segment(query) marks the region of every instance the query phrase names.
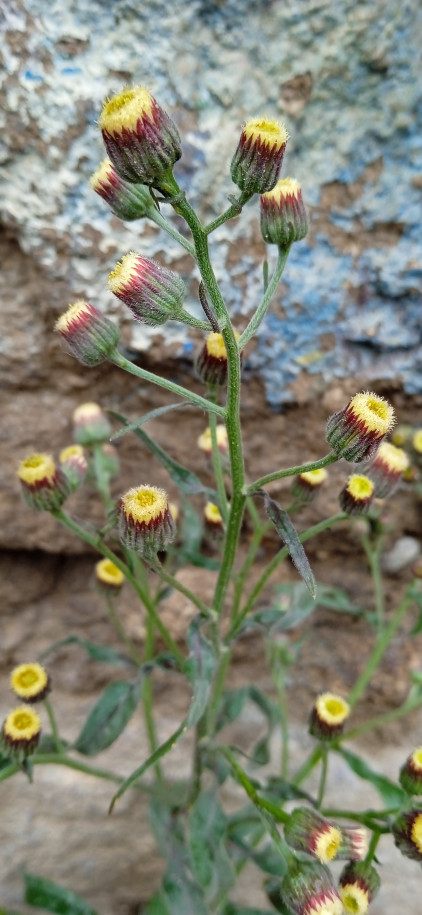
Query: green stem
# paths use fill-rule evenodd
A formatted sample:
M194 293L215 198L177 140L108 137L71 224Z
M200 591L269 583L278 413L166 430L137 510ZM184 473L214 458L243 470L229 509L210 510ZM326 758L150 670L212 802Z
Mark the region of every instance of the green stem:
M59 733L53 709L50 701L48 697L44 698L44 704L49 720L51 728L54 743L56 750L58 754L63 754L63 745Z
M285 824L289 821L290 815L280 808L281 807L267 800L259 795L255 787L244 770L237 761L235 755L232 750L226 747L222 748L220 746L219 750L225 757L229 763L238 781L244 789L247 795L254 804L256 806L266 811L272 815L276 821Z
M167 572L163 565L154 565L151 566L155 572L174 589L185 596L199 611L203 615L207 617L211 616L211 611L209 607L188 588L181 583L171 573Z
M206 715L207 723L207 734L212 735L214 732L221 700L223 694L226 677L230 662L231 654L229 647L222 646L220 650L220 661L211 697Z
M104 457L101 444L95 444L92 446L93 452L93 456L94 472L98 491L108 513L113 504L110 493L109 476L104 471Z
M392 710L388 712L370 719L359 726L355 728L345 732L338 737L337 741L342 742L354 739L369 731L385 726L419 707L422 703L422 697L420 702L406 702L398 708Z
M290 249L290 245L284 249L280 247L278 250L278 260L276 268L270 282L267 287L265 293L261 302L255 313L238 341L239 349L243 349L256 332L267 311L284 269Z
M150 754L154 753L158 747L158 743L153 712L153 690L151 677L145 677L143 685L143 694L142 692L145 723L147 732L150 750ZM149 615L146 622L145 654L144 659L146 663L154 657L154 622ZM158 783L163 784L163 775L159 760L154 764L154 769Z
M381 632L384 624L385 611L384 604L384 597L381 572L380 563L381 544L378 542L374 549L368 537L363 535L361 539L362 544L369 562L373 583L378 631Z
M92 535L66 514L62 509L50 513L66 527L87 543L95 550L99 552L105 557L109 559L121 570L136 592L144 605L147 612L154 620L156 627L170 651L174 654L181 666L184 664L184 657L182 653L161 620L152 601L148 596L129 568L118 555L113 552L107 545L103 543L98 535Z
M396 610L388 626L382 631L377 640L373 651L362 673L356 682L348 697L348 702L352 709L361 696L372 677L380 662L394 634L400 625L413 599L411 596L406 596Z
M236 635L243 621L253 607L259 595L269 579L281 561L287 557L289 552L287 547L283 547L273 558L255 586L242 611L228 633L226 640L228 643ZM315 525L299 535L299 539L303 543L310 539L339 521L346 520L349 516L345 513L339 513Z
M267 529L267 525L261 525L255 528L246 558L240 571L236 578L235 585L232 612L232 626L236 625L239 609L244 587L249 571L253 564L261 542L263 533Z
M296 786L300 785L308 776L320 760L322 756L322 745L320 743L312 752L301 768L298 771L293 779L293 784Z
M366 826L373 831L375 827L373 819L387 819L398 811L396 808L386 811L367 811L361 814L354 811L350 811L345 809L329 808L323 808L321 811L322 815L330 819L333 818L346 819L358 822ZM376 828L389 833L389 827L379 827L377 824Z
M174 227L169 223L161 213L155 207L148 212L148 217L153 221L169 235L174 239L179 242L192 257L195 258L195 250L191 243Z
M212 331L212 325L207 321L203 321L196 318L184 309L182 309L175 315L174 319L182 322L187 325L203 330L210 332Z
M338 455L331 452L329 454L320 459L298 466L292 467L263 476L247 487L248 494L252 494L267 484L277 480L288 476L295 475L324 467L335 462L339 459Z
M321 767L321 772L316 805L319 810L321 808L325 791L328 771L328 747L324 744L322 744Z
M106 770L88 766L85 764L72 759L68 756L56 754L43 754L39 753L31 757L31 762L34 766L38 765L53 764L62 765L77 771L117 783L122 783L126 778L119 776ZM10 777L20 771L19 765L12 763L9 767L0 770L0 782Z
M365 864L369 865L374 858L375 854L381 835L381 831L377 830L374 830L370 843L369 847L368 852L365 859Z
M240 215L242 208L252 195L242 192L238 200L230 205L223 214L222 214L210 223L204 228L204 232L208 235L212 233L217 228L232 218Z
M219 498L220 508L224 523L227 524L228 514L228 504L224 481L220 452L218 447L217 434L217 419L215 413L209 413L209 422L211 435L212 451L212 459L213 467Z
M209 412L214 412L221 416L225 417L225 411L223 407L212 403L201 396L196 394L181 386L135 365L116 350L109 356L109 361L131 374L140 379L151 382L183 398Z
M124 627L114 609L112 597L108 592L105 595L106 610L108 618L111 624L119 637L123 642L127 648L131 658L138 667L142 664L141 660L132 641L128 635Z

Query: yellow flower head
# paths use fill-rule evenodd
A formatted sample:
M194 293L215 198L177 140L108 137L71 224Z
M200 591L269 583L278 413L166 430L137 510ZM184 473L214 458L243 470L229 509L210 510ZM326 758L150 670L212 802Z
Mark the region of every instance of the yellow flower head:
M411 829L411 840L422 857L422 811L415 816Z
M96 563L95 569L96 571L96 577L99 584L114 589L120 589L124 581L124 575L120 569L110 560L105 558Z
M205 519L210 525L220 527L223 523L223 519L219 510L217 506L211 502L207 502L204 511L204 515Z
M385 436L390 432L395 422L393 407L381 397L373 393L363 392L355 395L344 409L334 414L328 421L326 434L327 440L335 453L349 461L360 462L372 456Z
M66 334L76 328L82 326L84 322L90 319L92 312L92 306L84 300L78 300L78 301L69 305L66 311L60 316L56 322L55 329L61 333Z
M366 915L369 907L369 892L357 883L353 883L351 884L341 885L339 889L341 898L345 913L348 915Z
M414 450L418 452L418 453L422 453L422 429L417 429L419 430L416 430L413 436L412 442Z
M87 402L80 405L73 411L73 421L75 424L84 423L82 424L90 423L99 419L103 419L104 415L103 411L97 403L93 402Z
M252 119L246 122L243 128L243 134L246 141L254 144L258 143L261 146L265 145L272 150L278 151L282 148L284 149L288 139L288 134L284 124L273 119L264 118L260 118Z
M69 305L66 311L59 318L56 323L55 328L61 335L67 344L70 351L83 364L90 366L98 365L102 362L114 351L119 339L119 331L116 325L99 310L84 300L80 300Z
M56 474L56 466L51 456L43 453L35 453L30 455L21 462L18 469L18 476L22 483L26 484L31 487L44 482L51 483L54 481Z
M11 686L16 695L21 699L30 703L40 701L45 698L50 689L51 685L50 679L44 668L39 663L22 664L13 669L10 679Z
M367 432L375 432L378 436L383 437L391 430L395 422L394 408L383 398L373 393L366 392L356 394L351 400L348 408L350 412L363 427Z
M327 478L327 471L323 468L313 470L304 472L299 475L300 479L308 484L313 487L317 487L321 485Z
M197 444L199 449L208 455L212 453L212 445L211 430L208 426L203 433L198 437ZM219 451L224 452L228 451L228 440L226 427L222 424L217 424L216 431L217 444Z
M2 737L4 744L8 750L14 751L25 756L32 752L38 744L41 732L41 724L39 716L30 706L24 705L16 708L9 713L3 724L2 731Z
M84 450L82 446L78 444L73 444L63 449L60 453L59 459L60 463L64 463L70 459L77 458L84 458Z
M119 533L123 544L137 552L147 560L154 559L159 551L165 550L167 545L176 537L176 528L174 519L170 511L166 492L159 488L145 485L130 490L122 496L118 504L119 522Z
M295 179L288 177L279 180L273 189L262 196L261 201L264 204L268 202L273 201L278 204L282 201L289 197L291 197L297 200L301 198L301 184Z
M390 473L401 475L409 466L409 458L404 450L388 442L382 441L376 453L374 460L383 462Z
M327 692L320 695L317 699L311 713L310 724L310 733L314 736L320 739L328 739L336 737L342 732L344 724L350 713L350 707L348 703L338 695Z
M137 86L126 88L120 93L107 100L103 103L103 109L98 122L101 130L105 130L111 136L119 135L125 130L136 132L139 121L143 121L145 117L151 119L155 100L145 87Z
M314 854L324 865L336 857L340 849L342 841L342 835L340 830L328 823L326 828L321 830L315 837L314 848Z
M363 474L352 474L349 478L339 497L340 505L343 511L353 515L362 514L366 513L369 509L375 494L375 485L372 479Z

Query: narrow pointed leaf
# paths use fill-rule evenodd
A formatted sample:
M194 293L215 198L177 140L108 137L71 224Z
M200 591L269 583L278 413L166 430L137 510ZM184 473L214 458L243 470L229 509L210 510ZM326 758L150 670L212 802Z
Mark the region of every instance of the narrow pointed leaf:
M186 494L191 494L205 493L212 502L218 501L217 493L205 486L197 476L193 472L179 464L172 458L155 442L151 439L143 429L138 428L134 430L135 434L148 448L166 469L174 483ZM127 420L120 414L113 411L111 415L127 426Z
M96 754L112 744L123 731L133 714L138 704L142 690L142 678L138 678L135 682L116 681L107 687L98 702L91 711L75 744L74 748L84 755L91 756Z
M116 664L120 664L124 663L133 665L133 661L127 656L111 647L98 644L89 641L76 635L72 635L65 638L61 639L54 643L47 649L39 655L40 662L55 651L69 644L76 644L81 646L89 655L93 660Z
M148 422L166 413L176 409L185 408L192 405L183 401L176 403L166 405L153 410L131 422L126 421L125 427L112 435L110 439L111 442L115 441L121 438L129 432L135 432ZM118 414L108 410L109 415L121 420L121 418Z
M175 745L186 730L186 723L184 720L177 730L163 743L135 770L134 770L122 784L112 799L109 809L109 813L111 813L118 799L152 766L173 749Z
M312 596L315 600L316 594L316 583L312 572L304 549L301 543L297 532L287 512L280 507L277 502L270 498L267 493L262 490L258 493L263 496L267 514L287 548L294 564L297 570L302 577Z
M354 773L361 778L372 783L378 792L387 808L399 807L405 802L406 794L402 788L386 777L375 772L365 761L355 754L348 750L341 748L337 750Z
M30 905L58 915L97 915L94 909L86 903L78 896L70 890L60 886L44 878L32 874L24 873L25 895L25 901Z
M190 650L190 654L186 664L186 674L193 687L193 696L186 722L188 727L195 726L202 716L207 706L217 662L215 652L211 643L202 633L199 618L196 618L189 628L187 640Z

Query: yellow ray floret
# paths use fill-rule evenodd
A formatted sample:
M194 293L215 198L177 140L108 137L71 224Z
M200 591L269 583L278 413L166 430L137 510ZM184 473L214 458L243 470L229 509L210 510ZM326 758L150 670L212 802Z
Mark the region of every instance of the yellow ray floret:
M346 488L348 493L357 501L370 499L373 494L375 487L373 481L364 475L352 474L349 479Z
M124 583L124 575L121 571L111 560L103 559L98 562L95 567L96 571L96 576L99 581L104 584L119 587Z
M322 721L331 726L336 726L340 725L346 720L350 713L350 707L348 703L338 695L327 692L319 696L316 701L316 709L318 716Z
M40 719L36 712L31 708L24 705L16 708L10 712L5 721L3 727L3 735L12 742L29 742L41 732L41 724Z
M399 448L388 442L382 442L380 445L376 454L375 460L381 460L388 468L392 473L403 473L409 466L409 460L407 454L403 449Z
M417 747L413 752L410 757L413 768L422 771L422 747Z
M289 196L292 196L298 199L301 193L301 185L297 180L288 177L283 179L280 179L272 190L262 195L263 201L273 201L276 203L280 203L281 199L284 199Z
M250 120L244 125L243 134L247 140L251 139L253 142L260 141L265 143L277 150L286 144L288 138L288 134L284 124L272 119L259 118Z
M222 524L223 520L219 510L217 506L208 501L204 509L204 514L205 518L209 523L218 525Z
M99 119L99 126L101 130L105 130L110 135L121 133L123 128L130 130L136 131L139 120L146 116L150 118L155 100L146 88L139 86L125 88L121 93L105 101L102 112Z
M422 853L422 812L416 816L412 826L411 833L411 838L420 853Z
M340 894L345 913L348 915L366 915L369 905L369 897L367 892L361 887L356 884L347 884L340 887Z
M418 429L414 434L412 442L414 448L417 452L422 453L422 429Z
M23 460L20 464L18 470L18 476L20 480L30 486L43 481L52 481L56 473L56 466L51 456L47 454L39 453L34 453Z
M81 300L69 305L67 310L59 318L56 323L55 328L58 331L65 334L70 328L74 322L79 320L83 315L90 314L91 310L91 306L85 300Z
M308 483L312 486L318 486L322 484L326 479L328 475L326 470L323 468L313 470L304 472L299 475L301 479Z
M121 502L124 513L127 518L131 517L135 523L144 524L148 525L153 522L164 516L168 509L168 504L167 495L165 491L159 488L146 486L142 486L130 490L123 496Z
M28 664L22 664L16 667L12 672L10 679L10 683L13 690L20 699L33 700L42 694L45 694L49 681L48 675L44 668L38 663L32 663Z
M356 394L351 400L348 408L359 422L364 424L366 431L376 433L380 436L386 435L391 429L395 422L394 409L385 399L373 393L366 392Z
M142 258L133 251L122 257L121 261L117 263L113 271L110 272L108 280L109 289L115 294L130 286L133 274L138 274L143 262Z
M342 838L341 831L337 828L331 825L320 832L315 841L315 856L324 864L325 864L334 859L338 853L342 842Z

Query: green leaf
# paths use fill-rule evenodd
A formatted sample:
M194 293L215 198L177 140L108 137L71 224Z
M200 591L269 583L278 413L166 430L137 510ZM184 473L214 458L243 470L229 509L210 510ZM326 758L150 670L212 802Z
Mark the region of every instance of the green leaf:
M361 616L365 615L364 609L355 606L351 601L348 595L343 589L335 587L323 585L318 585L318 592L316 602L318 606L334 610L337 612L344 612L356 616Z
M109 813L112 812L117 801L128 789L133 784L153 765L173 749L175 745L187 728L184 720L174 733L163 743L135 770L134 770L122 784L112 799L109 809Z
M220 731L225 725L233 722L241 713L249 693L248 687L241 687L243 688L226 691L223 695L219 711L216 726L216 732Z
M198 882L205 890L211 887L214 894L220 887L216 877L218 877L216 865L219 847L225 834L226 818L221 807L219 799L215 790L211 789L200 794L190 813L188 824L188 840L193 874Z
M90 713L75 744L74 748L84 755L91 756L96 754L112 744L123 731L138 705L142 690L142 678L140 677L132 683L123 681L117 681L108 685L101 697Z
M234 836L234 841L242 853L244 858L252 861L264 872L280 878L286 875L288 868L286 861L277 853L273 845L267 843L264 848L259 850L249 846L246 842L241 842Z
M230 902L225 905L222 915L274 915L274 913L266 909L260 909L241 906L238 906Z
M298 535L287 512L282 509L265 491L261 490L258 493L263 496L267 514L287 548L294 564L299 573L302 577L313 598L316 598L316 583L305 552Z
M192 727L200 720L207 706L217 662L215 652L211 643L202 633L201 626L203 621L198 616L191 624L188 631L187 639L190 650L190 654L185 666L185 672L193 687L193 696L186 721L187 727Z
M181 873L179 868L170 867L164 878L162 888L148 905L145 911L145 915L210 915L202 894L196 885L185 873Z
M404 790L384 776L374 772L367 763L355 754L343 748L333 748L342 756L353 772L363 779L372 783L380 795L387 808L400 807L404 802L407 796Z
M97 915L94 909L86 903L72 891L59 886L48 880L41 877L25 873L24 875L25 891L25 902L32 906L42 908L47 911L61 915Z
M210 500L214 502L218 501L218 496L216 492L205 486L195 474L175 461L156 443L140 428L134 430L136 435L148 448L166 469L174 483L186 494L191 494L205 493ZM112 410L112 415L126 426L128 421L121 415Z
M82 647L89 655L93 660L115 664L129 664L133 665L133 661L126 655L108 646L101 645L91 642L76 635L71 635L67 637L59 640L54 643L39 656L40 661L44 660L50 654L66 645L72 644L76 644Z
M192 405L182 401L177 403L167 405L157 408L132 422L125 421L126 423L125 427L118 432L113 434L110 439L111 442L116 441L128 433L133 431L135 432L148 422L166 413L182 407L185 408ZM108 414L121 421L120 415L110 410L109 409Z

